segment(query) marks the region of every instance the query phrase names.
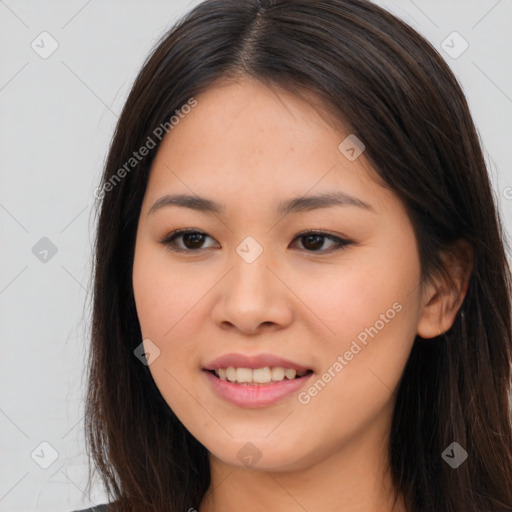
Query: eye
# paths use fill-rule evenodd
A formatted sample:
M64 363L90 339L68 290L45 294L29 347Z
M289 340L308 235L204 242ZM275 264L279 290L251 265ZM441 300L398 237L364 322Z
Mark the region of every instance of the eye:
M211 238L205 233L193 230L176 230L159 241L170 249L177 252L193 252L198 250L204 241L205 238ZM175 240L181 240L183 244L177 244Z
M298 235L295 240L303 240L302 244L308 252L313 252L330 253L342 249L354 242L326 233L322 232L308 231L310 232L304 232ZM332 243L331 248L320 250L326 240Z
M319 252L324 254L339 250L354 243L352 241L343 239L327 233L316 231L308 231L298 235L294 240L302 240L302 244L307 252ZM202 246L206 238L213 240L209 235L200 231L192 230L177 230L164 237L160 242L171 250L177 252L197 252L201 249L205 249ZM332 243L331 247L327 249L322 249L326 240Z

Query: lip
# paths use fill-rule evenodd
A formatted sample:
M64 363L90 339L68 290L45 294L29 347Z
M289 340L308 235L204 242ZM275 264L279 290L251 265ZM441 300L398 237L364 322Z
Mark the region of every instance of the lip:
M297 371L302 371L311 370L311 369L295 362L272 354L266 353L251 356L234 353L229 353L213 360L204 367L205 370L215 370L221 368L226 368L230 367L256 369L266 367L283 367L286 369L294 369Z
M272 405L284 399L289 395L297 393L301 387L305 386L315 373L309 373L302 377L291 380L276 381L266 384L235 384L221 379L206 369L202 372L208 380L214 392L221 398L239 407L252 408L259 408Z

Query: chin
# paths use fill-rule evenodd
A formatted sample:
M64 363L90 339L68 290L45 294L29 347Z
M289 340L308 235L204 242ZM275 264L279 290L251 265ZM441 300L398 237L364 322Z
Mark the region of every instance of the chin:
M243 440L223 443L221 447L218 443L214 446L205 445L212 455L227 465L249 470L275 472L294 471L305 469L313 463L315 458L314 454L308 454L305 450L306 447L298 441L293 442L294 446L288 447L283 446L279 440L275 440L271 442L263 436L260 441L256 436L252 438L247 437ZM297 446L300 446L301 451L297 451Z

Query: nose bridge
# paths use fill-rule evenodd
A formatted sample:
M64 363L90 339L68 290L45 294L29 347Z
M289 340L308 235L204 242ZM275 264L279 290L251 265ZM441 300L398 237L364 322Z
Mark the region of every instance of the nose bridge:
M234 286L239 291L255 294L259 294L273 287L271 281L276 278L268 268L271 264L271 249L268 247L263 248L263 241L258 242L254 236L247 236L236 248L234 253L231 258L231 262L234 268L231 273L231 286Z
M291 320L290 305L287 300L286 287L275 275L279 270L274 269L275 259L270 248L265 248L252 237L247 237L237 246L235 251L230 256L228 264L231 270L223 282L223 287L220 299L216 304L214 310L214 320L219 324L231 324L246 332L253 332L262 324L277 324L282 326Z

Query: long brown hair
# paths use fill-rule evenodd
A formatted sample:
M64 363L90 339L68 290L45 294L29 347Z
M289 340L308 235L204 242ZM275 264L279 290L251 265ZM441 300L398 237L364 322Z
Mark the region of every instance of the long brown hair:
M413 29L383 9L363 0L208 0L200 4L168 31L147 59L132 88L117 125L102 177L97 235L95 245L93 311L85 424L88 452L117 511L184 511L198 507L210 481L208 452L185 428L163 399L148 370L133 354L142 339L134 302L131 277L137 224L151 164L161 140L154 134L184 105L219 79L244 74L295 93L309 91L367 145L365 153L387 187L395 191L406 206L418 240L423 282L444 269L440 253L457 240L466 240L473 250L474 262L467 295L450 331L428 342L417 337L399 385L392 426L389 456L396 490L403 495L409 512L512 512L512 441L510 403L512 350L511 337L511 278L504 247L505 238L478 137L463 93L451 70L432 46ZM468 459L455 470L442 459L442 452L454 441L468 451ZM135 164L129 159L140 147L147 145L150 137L156 147Z

